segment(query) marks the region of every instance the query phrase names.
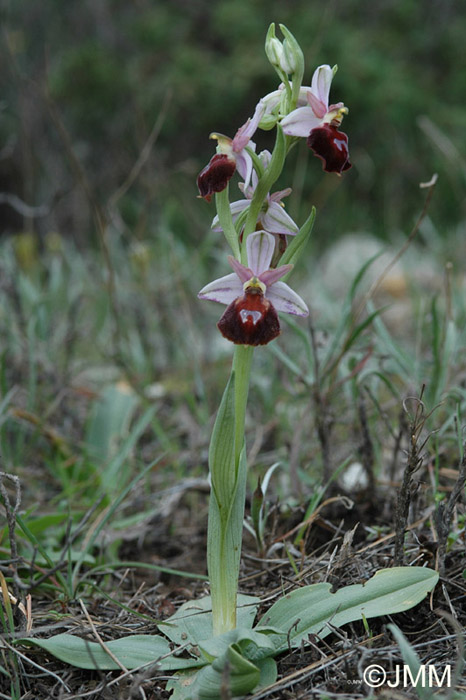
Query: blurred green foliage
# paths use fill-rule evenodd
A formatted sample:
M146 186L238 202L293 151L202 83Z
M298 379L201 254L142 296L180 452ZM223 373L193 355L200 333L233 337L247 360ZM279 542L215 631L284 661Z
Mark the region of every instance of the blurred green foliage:
M76 171L50 114L50 103L56 106L93 195L104 205L128 175L161 111L166 109L162 130L140 176L119 202L119 213L132 235L163 221L194 243L213 217L213 208L196 202L195 176L214 151L208 136L213 129L231 135L252 113L257 100L278 84L262 48L269 22L284 22L301 42L306 58L306 84L317 64L339 64L330 99L344 101L351 111L343 126L349 137L353 169L342 178L325 174L302 142L280 185L292 184L298 196L292 213L303 221L313 202L319 211L315 235L321 245L350 230L367 230L386 237L398 229L408 232L424 201L418 185L438 172L440 177L430 214L439 226L455 226L465 216L466 144L464 97L466 90L466 65L461 65L461 48L466 30L466 7L452 0L351 0L326 2L305 0L210 0L100 0L32 2L25 0L4 1L2 117L0 124L0 143L11 147L0 163L0 190L16 193L30 204L50 204L50 215L34 221L4 216L5 229L36 227L42 234L55 227L85 241L92 230L92 220L82 214L89 202L75 199ZM257 133L258 149L270 147L270 133Z

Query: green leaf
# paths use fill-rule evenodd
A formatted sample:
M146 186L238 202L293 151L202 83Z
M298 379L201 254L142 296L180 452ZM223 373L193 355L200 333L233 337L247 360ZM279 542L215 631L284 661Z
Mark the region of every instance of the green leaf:
M404 662L409 666L413 679L416 679L421 667L421 662L414 648L410 644L397 626L389 623L388 628L393 635L400 649ZM416 692L421 700L428 700L434 697L430 688L424 688L418 684L416 684Z
M115 492L121 485L124 480L122 477L122 471L128 458L140 437L153 418L157 410L156 405L150 405L134 424L129 434L119 448L117 452L103 470L101 479L103 490L107 492Z
M419 567L396 567L378 571L366 584L356 584L341 589L334 593L330 593L331 585L327 583L316 584L300 588L285 596L275 603L264 616L256 630L260 630L263 625L275 627L287 633L290 645L297 648L310 633L318 634L321 639L331 633L332 629L327 623L337 627L359 619L364 615L367 619L408 610L418 604L436 585L439 575L431 569ZM284 644L280 650L285 650L289 644Z
M213 634L212 625L212 612L211 597L207 596L200 599L185 603L170 617L158 625L159 629L174 643L178 645L189 643L196 646L201 641L211 639ZM260 598L253 596L238 594L237 599L237 623L240 628L252 629L257 609L260 602Z
M199 669L189 669L179 671L176 676L169 680L166 687L167 691L173 690L170 700L198 700L199 695L193 695L198 686L194 686L196 678L201 672ZM268 657L253 662L258 669L260 674L258 683L251 689L256 691L273 684L277 678L277 665L273 658ZM219 698L218 691L215 697Z
M209 451L209 465L212 482L212 489L218 504L221 518L223 522L228 518L229 508L233 497L236 484L235 453L235 390L234 373L232 371L223 395L214 425Z
M229 186L227 183L227 186L222 192L216 193L215 198L216 208L220 225L224 233L226 239L231 248L235 258L240 259L240 249L238 239L238 234L234 225L231 212L229 198Z
M107 461L117 450L119 441L127 432L130 421L138 402L138 398L130 387L124 381L115 385L107 386L93 404L87 429L85 441L91 457L103 462Z
M233 697L240 696L252 691L258 684L260 680L260 672L258 667L243 656L233 643L228 648L226 652L216 659L212 664L201 669L196 675L189 697L201 700L218 700L222 695L222 690L227 686L228 690Z
M383 348L383 352L391 357L401 373L400 379L410 384L417 381L416 364L416 354L412 352L410 353L397 344L379 316L374 318L374 328L380 340L380 347ZM369 301L368 308L372 312L372 305Z
M277 665L274 659L270 657L268 657L259 660L255 663L259 669L260 673L260 679L258 684L254 690L258 690L266 687L272 685L276 681L278 673L277 670Z
M161 636L143 635L131 635L123 638L105 643L106 646L125 668L132 669L151 663L158 663L161 670L165 671L182 669L202 665L203 661L197 659L174 656L169 642ZM76 667L84 669L113 670L118 670L120 667L99 643L87 641L79 637L65 633L45 639L28 638L17 640L22 643L32 644L41 648L62 661Z
M211 585L211 594L214 613L213 628L216 634L236 627L238 623L235 618L237 607L237 594L244 514L244 507L246 492L246 473L247 469L245 445L244 444L239 459L237 480L229 497L228 509L226 513L221 511L216 496L212 495L210 501L209 510L207 558L209 576Z
M289 264L295 264L300 258L306 246L313 228L316 215L316 211L315 207L312 207L311 213L299 231L287 247L283 255L280 259L280 265ZM289 276L285 275L284 280Z
M285 635L281 633L273 628L264 628L259 631L245 628L237 628L221 635L215 636L210 639L199 642L199 647L204 656L209 663L213 662L215 659L225 653L231 644L235 644L244 657L254 662L267 657L275 655L276 650L284 640Z
M171 691L170 700L189 700L191 697L192 687L198 672L198 669L186 669L179 672L166 683L166 691Z

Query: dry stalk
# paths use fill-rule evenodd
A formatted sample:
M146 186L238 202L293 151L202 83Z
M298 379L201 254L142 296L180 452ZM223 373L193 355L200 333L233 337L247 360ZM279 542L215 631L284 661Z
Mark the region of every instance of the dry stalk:
M425 445L426 439L419 445L419 440L427 417L424 415L424 405L422 401L422 396L424 391L423 387L419 398L415 397L408 397L403 403L404 409L408 415L407 401L412 400L416 403L416 409L410 421L409 430L410 439L406 465L404 471L402 482L398 494L395 515L395 546L394 563L399 566L403 565L404 555L404 538L408 520L409 508L411 500L411 494L413 483L413 476L419 469L423 462L422 451Z
M440 502L435 517L435 526L437 531L438 539L437 562L440 575L444 577L445 571L445 561L447 545L447 540L452 524L453 517L456 505L461 497L466 483L466 443L463 447L463 457L459 466L458 476L446 504Z
M0 492L5 508L10 546L11 558L10 564L13 574L13 590L15 598L19 599L21 590L27 587L21 581L18 574L18 566L19 558L15 532L16 526L16 518L21 502L21 486L19 478L15 475L4 472L0 472ZM4 483L5 478L9 480L14 484L15 490L15 501L13 506Z

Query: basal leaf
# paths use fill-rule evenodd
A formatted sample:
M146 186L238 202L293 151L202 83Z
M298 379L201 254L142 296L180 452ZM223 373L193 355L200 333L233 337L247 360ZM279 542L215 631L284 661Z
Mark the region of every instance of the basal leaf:
M125 668L133 669L145 664L154 663L159 663L159 668L165 671L183 669L200 665L204 662L195 659L178 657L173 655L169 642L161 636L145 635L131 635L123 638L104 643ZM45 639L27 638L18 641L22 643L32 644L41 648L62 661L76 667L84 669L118 670L120 667L99 643L85 640L76 636L65 633Z
M253 662L258 666L260 673L260 679L258 684L254 690L258 690L264 688L273 684L276 680L278 675L276 662L272 657L268 657Z
M201 669L186 669L178 672L172 679L167 682L166 691L173 691L170 700L199 700L200 697L206 697L197 695L200 683L208 683L212 674L205 671L203 675ZM277 680L277 665L273 658L268 657L254 662L254 666L259 670L259 680L252 690L256 691L271 685ZM218 687L214 685L213 690L217 693L216 698L220 697ZM196 681L197 676L201 674L205 677ZM231 697L236 697L236 694Z
M327 583L316 584L300 588L285 596L275 603L264 616L256 630L260 630L262 626L271 626L282 630L288 634L289 644L297 648L310 633L318 634L322 638L331 633L332 629L328 624L338 627L363 617L370 618L405 611L415 606L433 589L438 580L438 573L428 568L416 567L395 567L378 571L366 584L357 584L345 587L334 593L330 592L331 586ZM287 648L288 642L280 648Z
M191 692L187 697L198 700L219 700L225 694L224 689L227 684L229 693L232 697L241 696L253 690L258 684L260 680L260 670L256 665L243 657L235 645L230 645L225 653L219 657L211 664L201 669L196 675L191 688Z
M209 596L185 603L170 617L163 622L159 624L159 629L173 642L178 645L182 645L188 642L196 646L200 641L212 639L213 634L212 625L211 598ZM237 625L241 628L252 629L258 605L260 601L259 597L237 594Z
M255 662L263 658L274 655L285 635L277 633L269 628L264 628L259 631L243 628L237 628L226 633L199 642L199 647L204 656L209 662L213 662L215 658L226 652L229 646L233 644L240 650L242 655L249 660ZM277 639L281 641L276 642Z

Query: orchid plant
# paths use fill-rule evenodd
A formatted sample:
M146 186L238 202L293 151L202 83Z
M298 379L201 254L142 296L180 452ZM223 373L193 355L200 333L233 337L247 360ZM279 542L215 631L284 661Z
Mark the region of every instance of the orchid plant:
M280 78L278 89L258 101L254 114L231 139L214 132L218 150L198 176L199 194L209 203L214 195L217 212L212 223L213 230L223 233L232 253L226 258L233 272L205 284L198 297L227 306L217 324L221 334L235 345L231 373L216 417L209 450L211 488L208 529L207 556L210 596L184 603L170 618L158 623L161 635L130 635L104 644L61 633L47 639L29 638L17 641L35 644L68 663L87 669L132 669L156 663L160 671L177 673L167 684L167 690L173 690L172 700L201 700L205 698L236 697L276 682L277 669L274 657L282 651L301 648L314 634L323 639L335 628L349 622L407 610L422 600L438 581L438 573L424 567L398 567L381 570L363 584L354 584L332 594L329 582L298 587L276 601L254 628L259 597L237 594L246 491L245 415L254 349L274 341L281 332L279 312L303 318L309 315L307 303L285 282L302 255L314 223L315 208L300 228L286 212L282 200L292 192L289 188L274 192L272 188L280 175L287 155L299 138L306 138L309 147L322 161L324 171L339 175L350 168L347 136L338 129L348 111L343 103L329 104L329 93L336 67L321 65L314 72L310 88L302 85L305 58L295 38L284 25L280 25L285 40L278 40L272 23L266 38L266 55ZM252 140L258 130L276 130L274 150L256 153L256 144ZM239 173L242 198L230 203L229 184L235 173ZM261 538L264 521L256 529Z
M309 310L304 300L284 281L301 255L314 221L314 210L301 229L286 212L282 200L292 192L289 188L270 194L271 188L281 174L286 157L298 138L305 137L310 148L323 162L324 170L338 174L350 168L347 135L337 129L348 109L341 102L329 105L330 86L336 69L324 64L315 70L310 87L303 86L304 64L303 54L294 36L280 24L285 39L280 43L272 23L266 39L266 54L282 81L277 90L259 100L253 115L237 132L233 139L215 133L210 136L218 142L217 151L197 179L200 196L209 202L214 194L218 212L211 223L213 229L224 233L232 253L227 260L233 272L209 283L199 293L199 298L214 301L227 306L217 325L223 336L236 345L231 374L213 432L209 460L212 488L208 533L208 564L212 601L213 632L220 635L236 627L236 598L246 482L244 423L251 365L254 347L268 344L281 333L278 311L300 317L308 316ZM267 149L256 155L255 132L259 129L276 129L275 145L271 154ZM238 186L245 198L229 203L229 183L236 171L242 179Z

